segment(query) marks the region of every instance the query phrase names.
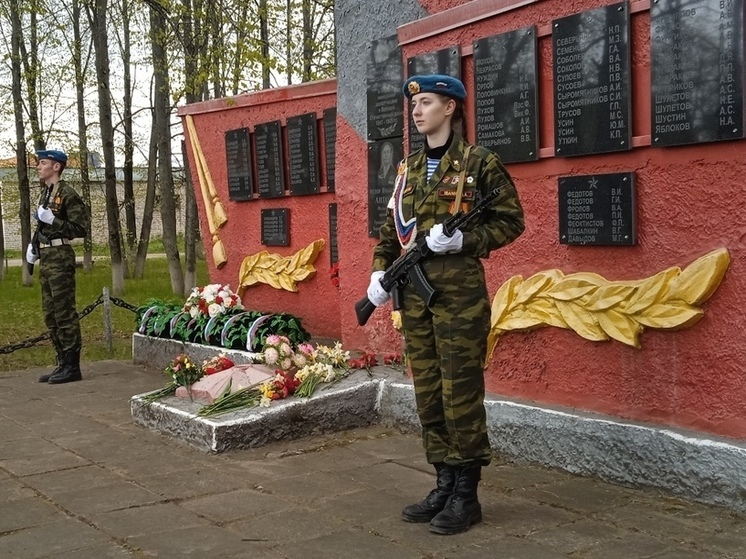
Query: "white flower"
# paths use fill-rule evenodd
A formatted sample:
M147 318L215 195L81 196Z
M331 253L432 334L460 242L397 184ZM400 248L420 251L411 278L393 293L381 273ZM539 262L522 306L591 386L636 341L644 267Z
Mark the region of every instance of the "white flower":
M212 318L221 314L223 310L222 306L221 306L217 304L213 303L208 305L208 315Z
M292 354L292 350L288 343L282 343L280 346L279 351L284 355L288 356Z
M288 370L292 366L292 362L290 358L286 357L282 362L280 367L284 370Z
M305 366L307 361L305 356L301 354L295 354L293 358L293 361L296 366L296 367L301 368Z
M264 352L264 359L265 363L269 365L273 365L277 363L279 357L278 353L276 349L269 347Z
M199 314L199 308L195 306L194 306L190 308L189 313L191 317L192 318L196 318Z
M265 395L261 397L260 403L259 405L263 407L269 407L271 403L271 399Z

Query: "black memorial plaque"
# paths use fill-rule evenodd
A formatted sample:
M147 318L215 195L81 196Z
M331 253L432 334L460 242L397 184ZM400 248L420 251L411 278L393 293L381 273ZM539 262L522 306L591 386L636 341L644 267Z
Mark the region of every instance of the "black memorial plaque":
M403 95L401 89L403 78L402 52L398 44L397 35L379 39L370 43L368 47L369 54L367 64L366 84L367 104L367 140L373 140L403 135Z
M369 143L368 148L368 219L369 237L378 237L381 225L385 222L388 203L392 195L397 174L397 164L403 157L403 139L399 137Z
M330 257L331 265L339 261L338 238L337 204L338 203L329 203L329 223L330 245Z
M636 199L634 173L615 173L598 175L563 177L559 179L559 211L560 243L571 245L636 245Z
M555 156L571 156L629 150L631 145L630 70L630 27L628 2L623 2L584 12L553 21L552 31L554 86Z
M290 246L289 223L289 209L285 208L279 208L277 209L261 209L261 241L263 245L272 246Z
M313 194L319 192L320 182L319 169L317 120L315 113L309 113L294 117L288 118L286 126L288 145L289 182L291 195Z
M657 0L651 4L651 126L652 146L668 146L744 138L744 82L745 78L744 53L744 0Z
M249 132L248 128L242 128L225 132L225 144L227 164L229 199L237 201L248 200L252 198L253 190L252 171Z
M284 197L284 174L282 154L281 129L279 120L267 123L255 125L254 136L255 140L258 194L260 198Z
M421 54L407 60L407 72L408 78L415 75L434 74L442 74L461 79L461 51L459 46L454 46L436 51ZM411 117L411 111L407 111L410 115L409 122L409 154L413 153L424 146L424 136L418 133Z
M328 192L335 192L336 144L336 123L337 109L334 107L323 110L323 122L325 145L325 156L326 186Z
M537 60L537 47L536 30L534 26L481 39L474 43L474 83L476 114L476 143L498 153L503 162L533 161L538 159Z

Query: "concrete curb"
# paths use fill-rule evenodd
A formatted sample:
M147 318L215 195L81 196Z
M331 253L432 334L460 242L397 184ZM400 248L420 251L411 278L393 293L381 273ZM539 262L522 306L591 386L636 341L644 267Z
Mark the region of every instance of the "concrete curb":
M614 418L568 410L544 407L499 398L493 395L485 399L491 445L497 453L519 461L536 463L627 485L661 488L693 500L746 511L746 446L736 442L706 437L698 433L621 421ZM200 405L171 397L148 407L143 404L141 395L133 397L131 404L134 422L166 433L213 452L260 446L270 441L336 431L378 423L404 431L416 432L420 430L412 384L399 373L385 367L375 367L371 376L360 370L327 391L320 391L308 400L290 400L273 403L272 407L232 413L213 420L195 418ZM161 340L135 335L133 339L134 362L158 366L167 364L177 352L187 351L196 359L205 359L223 351L219 348ZM229 354L239 362L250 361L250 353L235 352L244 356Z

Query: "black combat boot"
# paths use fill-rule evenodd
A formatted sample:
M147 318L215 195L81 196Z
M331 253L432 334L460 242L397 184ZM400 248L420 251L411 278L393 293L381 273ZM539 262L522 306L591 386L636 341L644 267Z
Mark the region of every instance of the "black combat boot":
M63 353L58 350L55 360L56 367L49 373L42 374L39 378L39 383L44 383L48 382L49 378L58 373L59 373L63 366Z
M63 366L60 371L50 377L48 381L49 384L59 384L82 380L82 376L80 368L80 349L78 348L72 350L66 351L63 357Z
M453 494L449 499L444 509L431 520L429 530L438 534L448 535L460 533L468 530L471 525L481 522L482 518L481 506L477 497L477 487L481 477L481 466L467 466L456 470L457 477Z
M405 507L402 512L402 516L405 521L419 523L430 522L446 505L449 498L453 493L456 476L455 468L442 462L433 464L437 472L436 488L432 490L424 500L419 503Z

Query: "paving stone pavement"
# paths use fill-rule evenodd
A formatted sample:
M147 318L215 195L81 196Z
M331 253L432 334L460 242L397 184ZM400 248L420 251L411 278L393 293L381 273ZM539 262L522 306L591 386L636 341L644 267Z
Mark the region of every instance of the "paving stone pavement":
M34 559L208 558L327 559L459 559L463 558L540 559L746 559L746 516L728 510L687 502L659 492L617 486L548 469L496 459L483 473L480 496L485 522L458 536L430 535L426 525L401 522L400 508L423 497L433 487L434 475L423 458L418 438L376 426L292 441L279 441L259 449L212 455L132 424L129 397L162 386L165 377L128 363L111 361L84 364L84 381L65 385L40 385L35 381L44 368L0 373L0 558Z

